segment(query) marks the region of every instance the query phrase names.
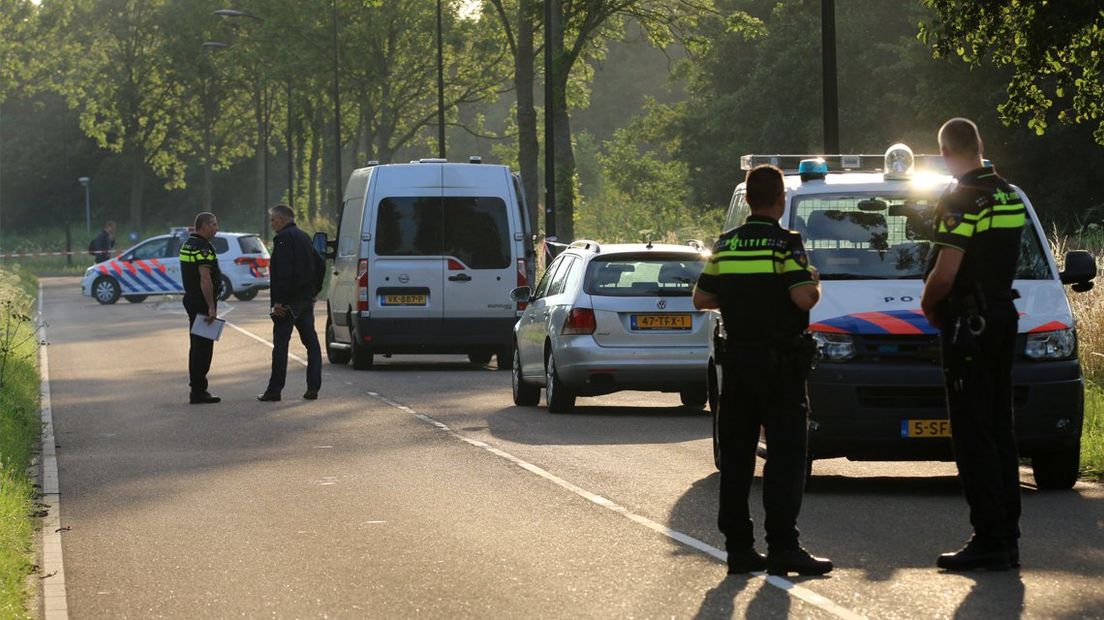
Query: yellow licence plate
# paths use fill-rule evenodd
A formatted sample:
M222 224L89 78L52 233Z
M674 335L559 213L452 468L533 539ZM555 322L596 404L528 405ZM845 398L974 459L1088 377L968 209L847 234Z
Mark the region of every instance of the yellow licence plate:
M412 306L425 306L427 303L427 295L421 294L389 294L383 296L383 305Z
M901 438L907 438L950 437L951 433L950 421L945 419L933 419L929 420L901 420Z
M692 326L692 319L690 314L675 314L635 314L630 316L630 325L632 330L689 330Z

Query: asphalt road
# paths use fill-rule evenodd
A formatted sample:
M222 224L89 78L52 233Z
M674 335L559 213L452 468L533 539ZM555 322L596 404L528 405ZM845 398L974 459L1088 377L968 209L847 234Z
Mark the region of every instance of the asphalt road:
M511 404L509 373L472 365L459 356L396 356L365 372L324 364L321 399L301 401L306 371L292 359L284 402L262 404L253 398L265 388L270 357L267 298L224 304L223 316L232 323L216 346L210 387L224 402L209 406L187 405L187 321L177 299L105 306L80 296L77 278L43 279L54 422L58 455L68 608L71 618L390 618L394 617L609 618L845 617L900 618L1104 618L1104 487L1080 483L1070 492L1039 492L1024 469L1023 569L1005 573L947 574L933 568L937 554L958 546L970 533L952 464L817 462L799 523L806 547L835 561L837 569L827 578L729 577L716 553L724 544L715 527L718 476L712 465L709 417L679 405L677 396L636 392L580 400L577 413L559 416ZM757 523L763 522L757 488L752 503Z

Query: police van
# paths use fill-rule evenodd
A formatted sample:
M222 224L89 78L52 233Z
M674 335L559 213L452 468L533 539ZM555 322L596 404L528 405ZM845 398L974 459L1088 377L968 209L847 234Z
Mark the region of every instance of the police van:
M336 240L329 240L324 233L315 234L315 246L334 262L327 297L326 350L329 361L338 365L351 361L356 369L370 369L376 354L415 353L466 353L472 363L484 364L497 354L499 369L510 369L514 326L525 306L508 298L514 288L527 285L534 280L535 261L530 224L520 179L505 166L484 164L475 156L466 164L440 159L425 159L403 164L370 165L352 173L346 187Z
M914 155L906 145L894 145L883 155L744 155L740 166L746 170L761 164L774 164L785 170L786 206L780 224L801 234L811 264L820 271L822 300L811 311L809 329L819 345L818 365L807 380L810 403L809 463L814 459L845 457L854 460L950 460L952 456L937 330L928 324L920 309L924 272L931 247L937 203L956 181L944 171L940 156ZM1030 457L1039 488L1070 488L1077 479L1083 414L1083 378L1077 355L1076 325L1063 286L1071 285L1074 292L1090 290L1097 270L1093 257L1083 250L1067 253L1064 272L1059 270L1032 205L1022 190L1015 188L1027 212L1014 288L1018 291L1019 333L1013 372L1015 425L1021 456ZM719 466L716 424L721 376L718 357L711 352L708 373L711 407L714 417L714 447ZM726 217L725 230L741 225L749 213L742 183L735 189ZM740 326L723 326L719 313L712 312L715 339Z

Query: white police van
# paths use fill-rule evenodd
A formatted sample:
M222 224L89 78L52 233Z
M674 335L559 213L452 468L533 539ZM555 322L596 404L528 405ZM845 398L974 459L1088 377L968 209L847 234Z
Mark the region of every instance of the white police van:
M100 304L115 304L121 296L131 303L140 303L150 296L177 294L183 294L179 260L180 247L187 238L190 228L176 226L169 234L156 236L144 240L116 257L89 267L82 281L82 295L94 297ZM226 300L232 295L243 301L252 300L262 290L269 288L269 254L260 238L252 233L219 232L211 242L216 252L222 277L219 283L219 300Z
M411 353L466 353L474 364L485 364L497 353L499 369L509 370L513 344L513 328L525 306L508 298L511 290L534 281L535 260L531 229L520 181L506 166L482 164L475 156L466 164L439 159L426 159L404 164L373 165L353 171L347 185L336 240L328 240L324 233L315 234L315 248L334 261L327 297L326 350L330 363L343 364L351 361L356 369L370 369L376 354Z
M906 145L894 145L883 155L745 155L740 162L744 170L769 162L786 170L786 207L780 224L801 233L811 264L820 271L822 296L811 312L809 328L819 344L819 363L807 381L810 403L809 460L840 457L856 460L948 460L952 458L937 330L928 324L919 307L938 200L954 183L937 156L913 155ZM1020 314L1016 357L1013 370L1015 424L1021 456L1030 457L1039 488L1070 488L1077 479L1083 414L1083 379L1077 355L1076 325L1062 285L1073 285L1073 291L1088 291L1096 274L1095 260L1086 252L1070 252L1060 273L1037 216L1024 191L1016 188L1027 210L1018 271L1014 285L1022 297L1014 302ZM741 225L749 213L742 183L735 190L725 221L725 230ZM709 366L710 403L716 423L721 376L717 358L711 352ZM714 336L721 337L726 329L714 311ZM714 432L715 457L720 457Z

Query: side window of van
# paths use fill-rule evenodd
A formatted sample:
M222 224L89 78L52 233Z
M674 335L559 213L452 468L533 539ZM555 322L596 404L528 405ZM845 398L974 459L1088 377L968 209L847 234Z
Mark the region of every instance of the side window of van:
M560 294L565 290L565 286L568 276L577 261L571 257L565 257L565 259L555 274L548 290L548 296L552 296Z
M357 202L364 198L352 198L344 204L338 239L337 258L356 258L361 235L362 213Z
M565 262L566 258L562 257L554 261L545 271L537 286L536 290L534 294L534 299L539 299L546 296L550 283L561 265Z
M444 239L443 254L455 257L469 267L475 269L503 269L511 265L510 229L506 204L500 197L445 197L444 202Z

